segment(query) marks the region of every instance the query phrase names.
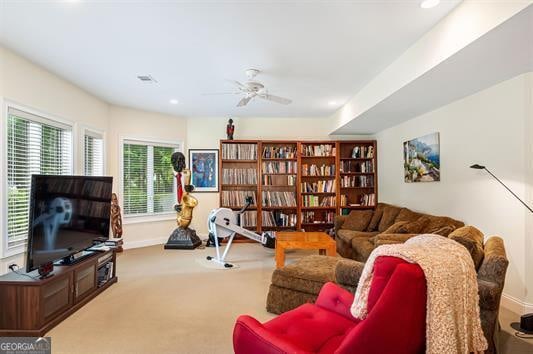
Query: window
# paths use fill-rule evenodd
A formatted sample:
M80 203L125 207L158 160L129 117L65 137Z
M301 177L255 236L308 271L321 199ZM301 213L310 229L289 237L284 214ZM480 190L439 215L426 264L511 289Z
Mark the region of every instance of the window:
M173 206L175 202L176 188L176 183L171 163L171 155L178 150L178 146L173 145L132 141L125 140L123 146L123 207L125 216L135 216L168 213L173 211Z
M8 106L7 129L7 249L24 244L28 233L29 205L29 198L32 174L50 174L65 175L72 174L72 127L52 120L10 107Z
M87 130L85 130L84 137L84 175L89 176L102 176L104 173L104 159L103 138L102 134Z

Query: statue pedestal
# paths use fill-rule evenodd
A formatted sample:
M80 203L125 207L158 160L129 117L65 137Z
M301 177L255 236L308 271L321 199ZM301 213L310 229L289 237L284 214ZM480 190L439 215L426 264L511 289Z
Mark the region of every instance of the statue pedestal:
M164 249L194 249L201 245L202 241L197 235L195 230L188 228L183 228L177 227L172 233L167 242L164 246Z

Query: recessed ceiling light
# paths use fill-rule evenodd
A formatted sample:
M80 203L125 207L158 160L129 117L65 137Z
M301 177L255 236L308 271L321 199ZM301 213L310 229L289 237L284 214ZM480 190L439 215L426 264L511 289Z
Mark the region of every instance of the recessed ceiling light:
M179 103L180 102L176 99L170 99L169 103L170 102L171 104L175 104L174 105Z
M332 106L337 104L337 102L335 101L329 101L328 104Z
M420 7L424 9L429 9L434 7L440 4L440 0L425 0L420 3Z

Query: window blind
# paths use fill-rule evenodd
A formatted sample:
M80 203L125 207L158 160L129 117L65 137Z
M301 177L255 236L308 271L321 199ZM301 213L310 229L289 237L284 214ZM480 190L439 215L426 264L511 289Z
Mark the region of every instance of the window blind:
M171 164L171 156L177 149L177 147L157 145L153 143L130 141L125 141L123 145L123 188L124 214L132 216L139 215L146 215L172 212L175 201L175 197L176 185Z
M103 139L101 135L94 133L90 132L86 132L84 136L84 174L87 176L102 176L104 173L104 162Z
M7 128L7 225L8 248L23 244L27 238L29 219L29 198L32 174L63 175L72 174L72 130L70 126L19 110L8 107Z

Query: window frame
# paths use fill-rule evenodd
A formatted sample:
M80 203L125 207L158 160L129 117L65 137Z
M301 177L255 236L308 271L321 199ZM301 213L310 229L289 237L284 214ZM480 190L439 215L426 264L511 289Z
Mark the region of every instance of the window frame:
M131 143L140 144L138 145L169 147L173 148L177 151L183 153L184 148L184 144L182 140L169 141L155 138L131 136L120 136L119 139L118 149L119 157L119 187L120 193L119 197L120 205L124 207L124 144ZM169 212L136 214L131 215L123 214L123 224L130 224L163 221L173 220L177 217L174 211L167 211ZM174 184L174 188L176 188L176 181Z
M103 173L102 175L105 176L107 175L107 142L106 131L98 129L85 125L80 125L80 140L79 142L81 151L80 158L80 174L85 176L85 136L87 135L102 139L102 161L103 165L102 169Z
M2 107L2 111L0 115L0 162L1 170L6 172L6 176L1 179L0 188L0 214L3 220L7 220L2 225L0 229L0 236L2 239L0 243L1 254L1 258L6 258L16 256L25 253L27 249L27 238L20 244L15 246L9 247L7 218L8 214L8 203L7 199L8 193L8 180L7 176L8 160L7 132L8 116L10 108L24 112L38 117L51 123L55 123L59 126L68 127L71 131L71 139L70 148L71 156L70 160L72 173L76 172L77 149L76 144L78 137L77 130L78 126L77 123L50 113L24 105L5 99L0 98L0 103Z

